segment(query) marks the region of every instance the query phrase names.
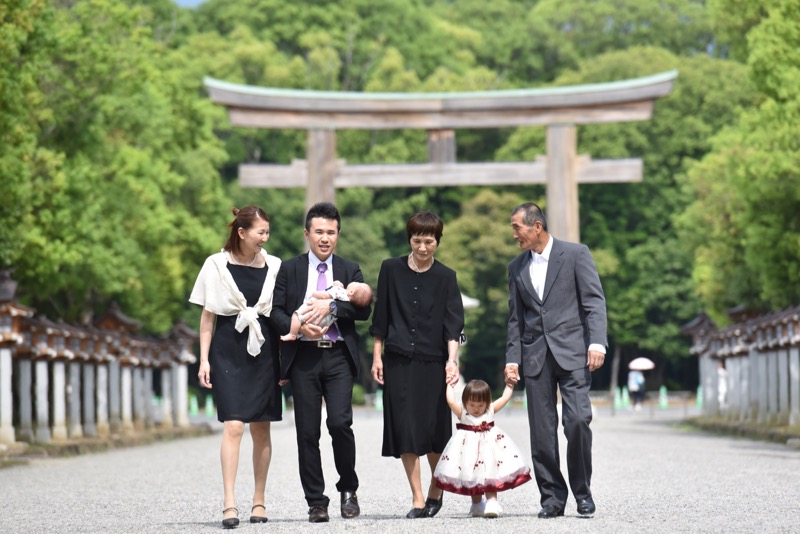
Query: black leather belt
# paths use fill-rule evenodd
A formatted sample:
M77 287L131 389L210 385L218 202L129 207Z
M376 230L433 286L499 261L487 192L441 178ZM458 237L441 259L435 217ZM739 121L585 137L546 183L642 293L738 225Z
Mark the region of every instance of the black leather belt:
M343 340L338 340L335 342L331 340L327 339L322 339L320 340L304 342L312 346L319 348L334 348L338 344L343 342Z

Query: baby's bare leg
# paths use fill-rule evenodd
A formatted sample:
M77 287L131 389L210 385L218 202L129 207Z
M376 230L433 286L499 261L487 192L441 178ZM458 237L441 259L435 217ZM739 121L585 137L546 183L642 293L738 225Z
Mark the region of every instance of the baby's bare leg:
M291 324L289 333L279 338L283 341L292 341L296 340L301 326L301 322L299 316L300 315L296 312L292 314Z

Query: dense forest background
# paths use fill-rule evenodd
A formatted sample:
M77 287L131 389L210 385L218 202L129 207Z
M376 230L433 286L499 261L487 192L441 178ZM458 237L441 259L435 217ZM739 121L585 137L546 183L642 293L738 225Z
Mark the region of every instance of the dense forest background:
M236 181L237 165L246 162L287 162L306 153L304 131L259 131L230 127L223 109L211 104L202 86L203 77L274 87L352 91L430 92L525 88L616 81L677 69L679 76L672 95L656 103L652 121L579 127L579 152L598 158L642 157L645 163L643 183L580 186L582 240L592 249L608 298L610 349L625 362L642 354L658 362L654 383L680 388L696 387L696 367L679 328L702 310L721 326L733 306L766 311L800 303L800 0L400 0L209 0L190 10L167 0L4 0L0 12L0 268L13 268L20 300L51 318L87 324L114 300L152 335L166 331L180 318L197 327L199 313L186 299L204 257L222 247L232 207L258 203L273 217L269 252L285 258L301 252L304 191L242 189ZM406 252L404 221L415 209L434 209L446 220L445 232L437 258L457 270L463 292L482 301L479 308L467 311L468 342L462 355L464 375L497 382L503 365L507 306L506 265L518 252L509 229L509 211L522 200L545 202L542 186L488 188L347 189L336 199L344 218L338 253L358 261L373 287L382 259ZM425 131L346 131L338 133L337 154L351 162L421 162L427 159ZM545 152L543 128L457 131L459 161L528 161ZM595 373L595 387L608 387L610 365Z

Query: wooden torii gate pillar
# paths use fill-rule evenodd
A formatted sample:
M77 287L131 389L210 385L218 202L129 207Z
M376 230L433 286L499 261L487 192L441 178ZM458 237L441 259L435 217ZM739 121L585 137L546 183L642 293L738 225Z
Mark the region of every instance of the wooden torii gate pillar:
M306 207L321 201L334 201L336 188L357 186L388 187L499 185L546 183L548 224L551 233L568 241L580 241L577 184L642 181L642 163L641 159L593 160L587 156L578 156L576 126L582 124L646 120L651 118L654 100L670 93L677 75L675 70L647 77L610 83L540 89L450 93L412 93L408 94L333 92L278 89L234 84L210 78L203 80L213 102L226 106L232 125L243 127L308 130L307 160L295 160L289 165L241 164L239 170L241 185L253 187L306 187ZM429 162L424 164L384 165L349 165L343 160L336 160L336 129L424 129L428 131ZM455 163L455 130L461 128L494 128L544 125L547 129L547 155L533 162L511 163Z

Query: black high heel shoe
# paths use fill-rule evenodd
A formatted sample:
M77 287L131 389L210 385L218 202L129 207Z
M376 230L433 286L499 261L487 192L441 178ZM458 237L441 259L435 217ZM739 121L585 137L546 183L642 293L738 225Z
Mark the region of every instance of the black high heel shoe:
M237 527L239 524L239 520L237 516L232 518L227 518L222 520L222 525L224 529L231 529ZM236 512L238 517L238 509L234 507L230 507L223 510L223 515L228 512L232 510Z
M443 500L443 492L438 500L428 497L425 504L424 511L424 516L429 518L433 518L440 510L442 506Z
M265 516L258 516L252 515L254 511L257 507L263 508L266 512L265 506L261 504L255 504L251 509L250 523L264 523L268 522L268 518Z

